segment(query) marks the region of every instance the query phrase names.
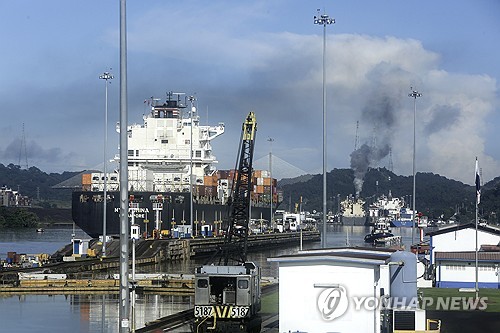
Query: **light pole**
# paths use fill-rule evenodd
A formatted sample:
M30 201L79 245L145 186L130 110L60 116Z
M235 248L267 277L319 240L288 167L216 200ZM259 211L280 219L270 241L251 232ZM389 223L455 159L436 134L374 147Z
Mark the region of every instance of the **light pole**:
M270 219L269 223L271 228L273 224L273 185L272 166L272 144L275 140L270 137L266 140L271 143L270 144L269 162L270 178Z
M331 18L325 14L319 14L319 8L318 11L318 15L314 17L314 24L323 25L323 223L322 244L322 248L326 248L326 217L327 213L326 192L326 29L327 25L334 24L336 20Z
M106 242L107 234L106 236L107 228L107 163L106 159L107 151L107 143L108 113L108 81L114 78L114 76L108 72L104 72L99 78L105 80L105 107L104 138L103 161L104 164L103 169L104 176L103 191L104 200L103 203L103 231L102 252L101 257L106 257Z
M191 234L193 231L193 177L193 125L194 117L193 115L196 110L194 103L196 99L194 96L189 96L188 99L189 100L191 105L190 122L190 180L189 184L190 188L190 222Z
M412 208L412 230L411 234L412 238L410 248L414 243L415 224L416 210L415 202L416 194L416 168L415 164L416 158L416 99L422 96L422 94L410 87L411 93L407 95L414 99L414 105L413 140L413 185Z
M119 292L120 296L119 317L119 333L128 333L130 326L130 306L129 287L129 236L128 205L129 201L128 190L128 164L127 119L128 112L127 109L127 44L126 21L126 0L120 0L120 119L120 163L119 167L120 173L120 285Z

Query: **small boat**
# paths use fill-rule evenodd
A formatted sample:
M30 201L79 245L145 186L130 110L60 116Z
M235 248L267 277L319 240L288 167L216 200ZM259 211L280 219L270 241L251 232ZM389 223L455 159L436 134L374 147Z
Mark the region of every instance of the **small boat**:
M45 230L42 228L37 228L36 231L38 233L43 233Z
M390 221L386 218L382 217L377 220L370 234L368 234L364 237L364 241L367 243L372 243L372 244L378 239L394 236L389 228L390 224Z

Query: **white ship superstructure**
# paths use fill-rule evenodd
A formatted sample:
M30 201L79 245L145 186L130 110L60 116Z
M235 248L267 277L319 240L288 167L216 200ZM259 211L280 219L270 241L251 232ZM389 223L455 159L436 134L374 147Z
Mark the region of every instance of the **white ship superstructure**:
M378 198L374 203L370 205L369 209L370 223L375 224L378 219L383 217L388 218L390 222L401 219L401 214L406 211L404 207L405 203L403 199L395 197L393 198L390 190L388 196L383 195Z
M204 176L211 175L216 171L214 164L218 163L212 152L211 140L224 133L224 124L220 123L216 126L201 126L195 107L191 106L191 111L185 111L185 106L178 100L173 100L170 93L169 98L164 104L158 104L155 98L151 100L151 113L144 116L144 125L135 124L128 127L128 154L129 176L130 180L147 178L152 181L152 186L143 190L162 191L189 191L190 178L192 165L193 184L204 185Z
M341 221L343 225L347 225L362 226L366 224L366 212L364 207L365 203L362 199L358 197L356 198L351 195L344 199L340 204Z
M341 206L341 210L343 217L360 217L365 218L366 214L364 207L365 201L364 201L360 198L355 198L352 196L348 196L345 200L340 203Z
M173 99L173 94L169 92L168 99L163 103L159 103L158 99L152 99L146 103L151 106L151 112L143 117L143 124L128 125L128 165L129 191L177 192L188 192L190 187L190 177L192 173L192 185L205 185L204 177L213 175L216 171L215 166L218 162L212 152L211 141L224 133L225 128L223 122L215 126L200 125L200 119L193 104L188 112L185 104L181 103L179 98ZM92 190L102 190L103 174L92 174ZM119 179L118 173L108 174L108 188L112 190L118 189ZM114 161L119 162L119 155L115 155Z

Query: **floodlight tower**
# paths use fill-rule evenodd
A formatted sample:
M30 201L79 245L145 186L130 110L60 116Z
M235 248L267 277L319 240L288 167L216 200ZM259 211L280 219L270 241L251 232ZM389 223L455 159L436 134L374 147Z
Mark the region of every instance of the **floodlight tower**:
M273 224L273 185L272 166L272 145L275 140L270 137L266 140L271 143L270 144L269 163L269 169L271 182L270 183L270 221L269 221L271 228Z
M412 217L412 241L411 246L414 242L415 226L416 208L415 206L416 188L416 168L415 164L416 156L416 99L422 96L422 94L416 90L412 89L414 88L410 86L411 92L408 96L414 99L414 106L413 139L413 161L412 165L413 173L413 185L412 212L413 210Z
M322 248L326 248L326 237L327 207L326 180L326 112L326 29L327 25L334 24L335 20L324 13L320 15L320 11L318 8L318 12L317 16L314 16L314 24L323 25L323 89L322 87L323 93L323 221L322 244Z
M108 72L104 72L99 78L105 80L105 102L104 137L103 162L104 163L103 170L104 175L103 192L103 198L104 196L103 205L103 229L102 252L101 256L106 258L106 254L107 222L107 159L107 139L108 135L107 131L108 127L108 81L110 84L110 80L114 78L114 76Z

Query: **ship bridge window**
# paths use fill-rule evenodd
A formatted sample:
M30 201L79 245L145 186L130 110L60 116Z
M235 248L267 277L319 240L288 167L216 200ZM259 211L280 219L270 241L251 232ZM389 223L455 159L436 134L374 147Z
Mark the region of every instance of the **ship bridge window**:
M163 144L167 144L168 143L168 139L162 139L161 142Z
M201 156L202 152L199 150L198 150L195 152L196 156L194 157L201 158Z
M248 289L249 283L249 281L247 280L239 280L238 283L238 289Z
M128 150L128 156L134 156L134 150Z

